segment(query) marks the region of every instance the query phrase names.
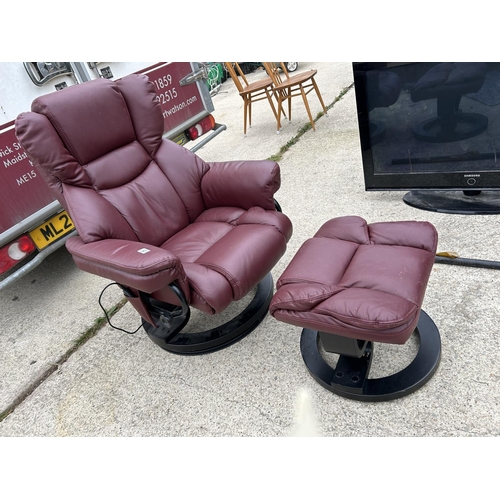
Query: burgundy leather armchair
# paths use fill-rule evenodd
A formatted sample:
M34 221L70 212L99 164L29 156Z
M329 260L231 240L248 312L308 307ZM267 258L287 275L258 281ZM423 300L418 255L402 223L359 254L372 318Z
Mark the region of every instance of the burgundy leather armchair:
M115 82L102 79L81 84L35 99L31 112L21 114L16 121L16 132L20 142L65 209L70 213L78 233L67 241L67 247L79 269L116 281L141 316L144 328L151 339L162 348L174 353L197 354L217 350L238 340L255 328L266 314L274 290L270 271L282 256L292 233L291 221L278 210L273 196L280 186L280 171L277 163L270 161L205 162L190 151L162 137L163 118L153 85L145 75L131 75ZM183 334L182 329L189 319L190 306L212 315L219 313L257 287L255 297L239 316L218 328L199 333Z

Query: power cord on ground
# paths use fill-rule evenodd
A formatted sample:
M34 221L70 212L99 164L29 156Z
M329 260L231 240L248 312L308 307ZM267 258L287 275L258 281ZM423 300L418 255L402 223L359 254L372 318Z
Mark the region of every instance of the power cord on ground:
M138 332L142 325L142 323L135 331L131 332L126 330L115 326L111 323L108 311L103 307L101 300L103 295L107 288L114 285L120 286L118 283L114 282L109 284L102 290L98 300L99 304L105 315L106 319L108 323L112 328L123 332L129 334L134 334Z
M492 269L500 270L500 262L496 261L485 260L475 259L459 258L458 255L452 252L441 252L436 255L435 259L435 263L461 266L466 267L470 267Z

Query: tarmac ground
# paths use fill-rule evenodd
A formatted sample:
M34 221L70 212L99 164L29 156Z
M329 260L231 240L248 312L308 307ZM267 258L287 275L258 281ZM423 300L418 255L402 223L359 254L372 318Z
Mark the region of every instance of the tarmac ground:
M179 356L162 350L149 340L142 328L134 336L115 330L106 324L84 342L81 337L103 316L96 299L109 281L79 271L64 247L0 295L0 437L285 437L301 434L300 419L307 415L312 423L310 434L326 437L497 437L500 433L500 366L497 360L500 274L495 270L435 264L431 275L423 307L439 328L442 344L442 361L433 378L423 388L404 398L382 403L364 403L338 397L316 383L305 368L299 349L300 329L279 322L268 315L254 332L225 350L201 356ZM404 191L365 192L351 63L301 62L298 70L318 69L317 82L329 113L317 119L315 131L309 130L293 141L308 119L300 99L293 103L292 123L286 120L280 133L276 134L274 118L266 102L254 103L252 126L243 137L243 103L231 80L224 82L214 99L216 122L226 124L227 130L196 153L205 161L265 159L287 147L279 161L283 183L275 197L294 225L294 233L284 256L272 271L275 283L300 246L327 220L337 216L358 215L370 222L405 220L429 220L439 232L439 251L454 251L464 258L494 260L500 255L499 215L454 215L416 210L402 202ZM416 343L412 340L404 346L377 345L372 373L376 378L403 368L415 353ZM128 303L113 316L112 323L131 332L139 326L139 316ZM109 309L123 298L117 287L111 287L104 293L103 302ZM322 110L313 92L308 96L314 117ZM191 326L206 325L206 317L194 311ZM222 315L220 323L243 305L238 304ZM260 69L248 76L251 80L263 77Z

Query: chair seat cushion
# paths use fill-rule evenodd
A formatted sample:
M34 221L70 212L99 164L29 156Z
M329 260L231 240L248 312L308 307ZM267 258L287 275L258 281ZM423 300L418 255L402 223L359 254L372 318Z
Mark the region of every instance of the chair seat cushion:
M291 236L292 228L289 219L280 212L254 207L247 211L237 207L220 207L207 210L200 215L193 224L180 231L160 246L179 258L184 268L191 290L191 304L205 312L214 313L224 310L232 301L241 299L264 278L268 271L275 265L286 250L286 245Z
M413 221L378 223L369 225L361 217L339 217L324 224L314 237L304 243L277 282L277 291L271 303L270 312L275 318L293 325L364 340L402 344L409 338L417 323L428 279L433 265L437 242L437 232L430 223Z

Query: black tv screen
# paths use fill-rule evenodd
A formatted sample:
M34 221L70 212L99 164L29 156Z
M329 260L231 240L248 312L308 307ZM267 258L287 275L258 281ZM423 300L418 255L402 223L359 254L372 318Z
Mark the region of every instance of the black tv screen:
M353 66L357 110L366 190L409 190L403 199L406 203L422 209L456 213L500 213L500 63L423 63L392 63L356 62Z

